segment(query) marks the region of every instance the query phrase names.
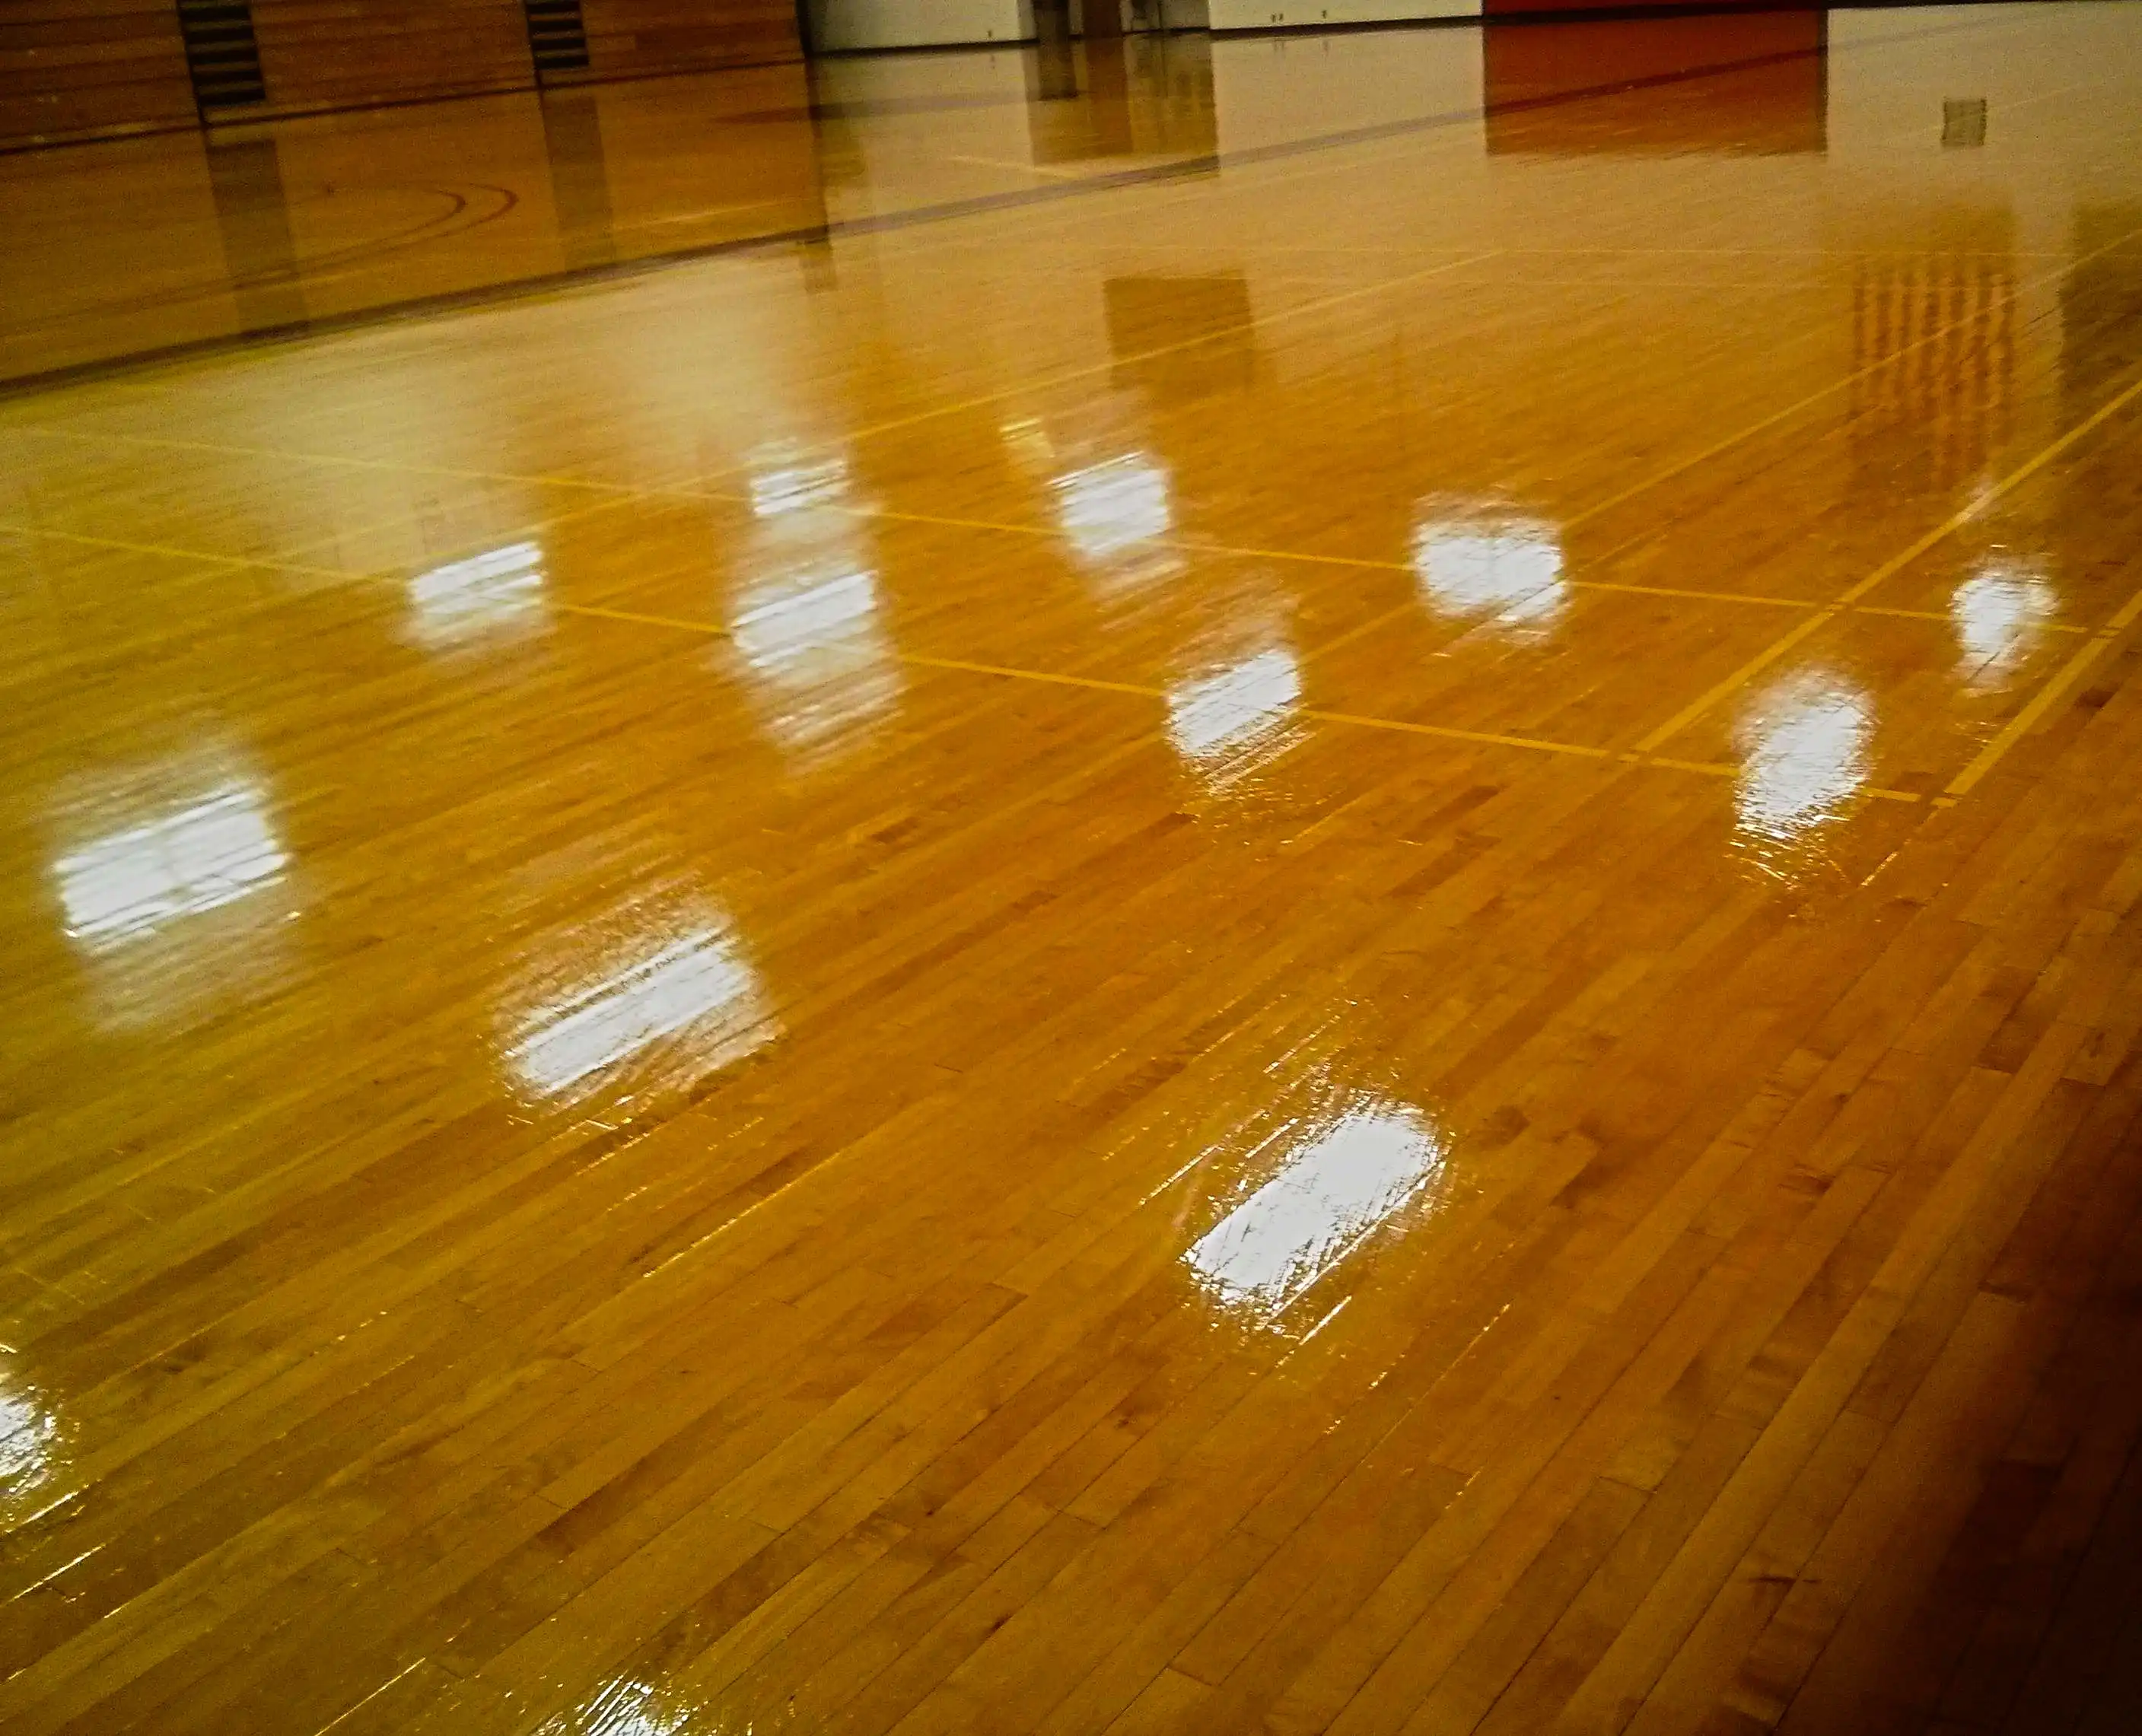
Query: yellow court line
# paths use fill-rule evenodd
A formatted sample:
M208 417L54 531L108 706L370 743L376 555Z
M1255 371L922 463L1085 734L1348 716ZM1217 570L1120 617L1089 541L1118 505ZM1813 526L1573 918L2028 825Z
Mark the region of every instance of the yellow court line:
M1606 760L1619 757L1611 749L1549 740L1304 708L1293 713L1294 716L1315 720ZM911 665L1127 694L1150 699L1166 699L1167 689L1154 685L911 653L894 653L895 660ZM561 612L587 614L669 628L718 638L730 637L725 629L711 624L612 610L585 604L560 604L552 605Z
M1613 750L1583 744L1447 726L1305 708L1293 714L1312 720L1485 744L1534 750L1552 754L1582 757L1596 761L1611 761L1618 757Z
M1864 615L1949 623L1954 619L1947 610L1924 609L1855 602L1842 612ZM2056 621L2039 624L2039 629L2046 633L2075 636L2087 636L2097 630L2082 623Z
M228 565L264 565L234 556L210 555L159 545L126 541L0 521L0 533L29 538L59 540L166 559Z
M1409 285L1498 257L1498 249L1490 250L1305 301L1253 319L1213 328L1190 338L1000 387L986 394L944 404L851 432L845 437L851 445L940 417L961 415L1020 394L1047 392L1069 382L1163 357ZM384 461L291 452L99 431L95 434L41 427L32 431L89 445L108 442L245 456L270 456L421 476L445 476L463 480L597 489L621 496L659 497L668 491L639 489L629 485L394 463ZM713 473L708 482L743 475L747 466L734 463Z
M1512 257L1645 259L1681 257L1704 258L1805 259L1823 260L1917 259L1923 255L1904 248L1683 247L1631 246L1602 244L1591 246L1559 247L1505 244L1502 250ZM1260 251L1271 254L1326 253L1384 257L1458 249L1424 244L1395 244L1381 246L1260 243ZM2055 249L1963 249L1943 258L2013 259L2043 259L2066 261L2067 254Z
M1745 768L1737 762L1695 761L1631 750L1616 756L1628 763L1656 768L1672 769L1720 778L1739 778ZM1857 795L1900 803L1917 803L1926 799L1918 792L1863 783L1855 792Z
M1081 171L1031 163L1022 164L1009 160L946 152L939 160L1040 175L1055 180L1083 180L1098 177Z
M1560 521L1564 530L1582 525L1697 466L1814 406L1858 380L1894 365L1920 348L1941 341L1984 317L1981 314L1964 318L1933 329L1918 340L1874 362L1838 377L1829 384L1688 457ZM2142 235L2140 225L2100 247L2065 263L2061 268L2020 282L2006 299L2006 305L2019 302L2025 292L2055 282L2079 268Z
M629 608L607 608L600 604L550 604L560 614L588 614L599 621L627 621L635 627L674 627L678 633L705 634L712 638L728 638L728 629L716 626L710 621L681 621L672 614L643 614Z
M421 557L430 562L455 560L457 551L495 545L496 537L536 534L631 503L631 496L613 496L525 520L513 529L465 539ZM352 540L386 533L410 523L407 513L336 532L299 545L290 552L298 557ZM346 574L351 577L371 577L376 575L368 570Z
M1150 698L1165 698L1165 689L1150 685L915 653L896 653L896 660L920 666L1129 694Z
M224 566L261 569L345 583L390 582L400 575L375 570L326 567L311 565L294 557L343 540L377 534L407 522L400 518L372 523L299 545L289 556L239 556L97 536L85 533L0 522L0 532L33 540L49 540L166 559ZM624 502L604 500L523 524L516 534L540 532ZM452 560L459 550L476 550L491 539L467 539L427 559Z
M2052 441L2033 457L1979 491L1966 506L1850 587L1815 615L1801 623L1705 692L1642 739L1639 751L1651 752L1696 720L1719 702L1739 690L1787 652L1853 606L1860 599L1979 516L2006 495L2037 473L2142 395L2142 378L2138 378L2083 421Z
M1217 327L1191 338L1020 382L968 399L921 411L855 431L846 437L853 445L927 421L966 413L1021 394L1040 394L1069 382L1204 345L1225 338L1253 333L1279 322L1324 311L1369 297L1394 290L1498 257L1500 249L1491 250L1278 309L1263 318ZM743 466L733 466L715 477L738 474Z
M2142 616L2142 590L2139 590L2104 628L2097 631L1947 786L1943 795L1951 801L1969 792L2037 723L2126 629Z
M712 624L691 622L679 619L585 604L552 603L548 606L560 612L640 625L698 632L717 637L728 637L725 629Z
M1377 613L1353 628L1311 646L1304 646L1300 654L1305 659L1325 658L1369 636L1416 609L1419 605L1414 599L1409 599L1393 607Z
M1689 772L1712 777L1731 777L1739 775L1742 768L1737 765L1725 762L1695 761L1662 756L1642 754L1629 750L1618 757L1630 762Z
M1165 538L1143 539L1144 545L1175 553L1244 560L1344 567L1411 575L1418 570L1409 562L1389 559ZM1831 606L1816 599L1564 576L1561 582L1571 589L1801 610L1815 610ZM820 509L847 517L1005 534L1052 542L1061 534L1054 526L921 513L866 504L828 503ZM749 497L735 491L708 486L692 489L649 491L651 498L715 501L743 505ZM1943 611L1868 606L1863 612L1942 621L1950 619ZM2056 623L2049 630L2085 633L2089 629ZM1400 608L1375 618L1379 624L1404 611ZM1319 650L1350 640L1360 630L1357 629Z
M356 459L334 454L294 453L273 449L174 441L160 437L116 434L79 434L70 430L36 425L22 430L93 443L101 439L239 456L287 457L325 463L343 463L412 475L438 475L464 479L607 489L626 494L644 493L627 485L604 483L574 477L538 476L399 464L387 461ZM1267 178L1265 187L1350 170L1357 170L1392 158L1419 155L1419 141L1375 141L1353 148L1365 153L1349 160L1323 159ZM910 227L865 237L891 252L942 250L992 244L987 236L970 240L947 234L933 235ZM968 215L1014 221L1023 218L1056 217L1060 225L1113 219L1106 213L1077 210L1066 213L1051 206L957 215L947 220L958 223ZM1211 182L1186 187L1170 181L1134 183L1128 190L1168 189L1172 195L1157 202L1163 207L1210 195ZM1140 361L1255 327L1253 321L1248 326L1223 328L1178 344L1113 360L1102 368ZM146 402L170 397L172 389L162 381L153 378L117 382L123 390ZM219 356L189 359L172 366L182 383L199 372L229 358ZM994 401L994 397L950 404L929 414L954 414ZM1483 254L1473 250L1451 262L1453 269L1493 258L1498 249ZM1282 309L1267 316L1265 323L1309 309L1306 303L1301 308ZM1405 274L1375 287L1385 287L1411 281L1428 273ZM570 293L573 290L607 285L564 285L556 293ZM865 439L881 430L867 427L849 438ZM993 396L1000 397L1029 388L1023 384ZM1270 166L1263 163L1238 165L1246 171ZM742 466L732 466L717 476L736 475ZM526 300L553 299L531 292ZM1380 151L1370 149L1377 143L1389 145ZM1088 369L1064 378L1101 370ZM1431 134L1431 151L1437 136ZM889 426L906 426L906 420Z
M1936 343L1971 323L1968 318L1932 329L1921 339L1745 428L1740 432L1562 521L1567 529L1628 501L1808 407L1863 376L1890 366L1927 344ZM268 453L262 449L190 444L133 436L112 435L103 437L185 450L218 451L236 455L299 456L322 462L343 462L416 475L432 475L553 486L610 489L628 494L639 492L624 485L605 484L573 478L537 476L393 464L385 461L358 460L311 454ZM1222 328L1189 340L1074 372L1006 388L986 397L952 404L852 432L847 438L856 442L941 415L960 414L1022 391L1041 391L1066 382L1256 328L1257 321ZM1418 157L1424 141L1411 137L1396 141L1363 141L1356 155L1322 159L1263 181L1264 187L1350 169L1358 170L1394 156ZM1499 257L1509 250L1499 247L1440 266L1274 313L1263 323L1389 288L1394 288ZM2141 226L2066 263L2062 269L2021 284L2010 300L2019 298L2024 289L2049 282L2142 234ZM1206 195L1210 187L1183 188L1158 202L1164 206ZM1455 142L1455 134L1431 132L1426 141L1431 152L1437 142ZM94 436L40 427L56 437L93 440ZM1106 213L1070 213L1071 221L1093 220ZM950 237L931 237L940 247L966 244ZM1029 214L1023 210L995 214L975 214L1014 218ZM1271 166L1261 162L1239 165L1246 171ZM716 476L735 476L742 467L733 466ZM897 239L911 234L911 231L895 231L886 239ZM158 388L143 382L143 396ZM1147 183L1156 190L1169 183Z
M1639 752L1651 752L1708 711L1713 705L1741 688L1777 659L1834 619L1840 610L1829 607L1811 615L1705 692L1662 724L1643 737L1637 744Z
M1963 508L1843 593L1838 602L1853 604L1940 543L1956 530L1982 515L1990 506L2095 431L2113 417L2142 396L2142 378L2137 379L2085 419L2051 442L2036 456L1981 491Z
M853 444L941 417L963 414L1019 393L1044 392L1072 381L1169 354L1271 323L1491 261L1513 251L1498 247L1273 312L1263 318L1219 328L1169 345L1009 387L854 431L846 437ZM94 444L100 440L236 456L272 456L414 475L438 475L466 480L601 490L624 496L659 496L667 491L582 479L410 465L332 455L270 452L264 449L116 433L86 434L37 425L23 431ZM1560 521L1564 530L1572 529L1724 453L1822 401L1859 379L1895 364L1920 348L1941 341L1973 322L1967 317L1932 329L1920 339L1795 402ZM2018 300L2025 290L2053 280L2141 235L2140 226L2051 271L2020 284L2008 300ZM744 466L734 464L714 473L712 481L740 475ZM1304 175L1320 173L1332 165L1321 164Z
M1733 777L1742 769L1732 764L1681 760L1584 743L1302 707L1291 714L1301 719L1621 764L1693 772L1712 777ZM1165 700L1167 689L1154 685L913 653L894 653L893 660L914 666ZM683 631L708 638L728 639L728 630L717 624L587 604L560 603L551 605L559 612ZM1861 793L1891 801L1917 802L1917 793L1867 786Z
M461 480L598 491L624 496L640 491L628 485L608 483L581 478L471 470L434 465L419 466L336 454L303 452L105 431L86 432L43 425L33 425L13 431L93 446L110 442L230 456L279 458L299 464L315 464L409 476L442 476Z
M230 555L101 536L45 527L35 527L0 523L0 532L166 559L229 566L266 568L345 579L354 575L336 570L316 568L274 558Z

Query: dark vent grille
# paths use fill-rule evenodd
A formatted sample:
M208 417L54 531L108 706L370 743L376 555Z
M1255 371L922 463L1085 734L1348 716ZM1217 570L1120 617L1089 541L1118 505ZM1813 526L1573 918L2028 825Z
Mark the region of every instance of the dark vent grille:
M585 70L590 62L580 0L524 0L531 53L538 76Z
M262 102L266 97L249 0L178 0L178 9L190 77L197 104L205 115L211 111Z

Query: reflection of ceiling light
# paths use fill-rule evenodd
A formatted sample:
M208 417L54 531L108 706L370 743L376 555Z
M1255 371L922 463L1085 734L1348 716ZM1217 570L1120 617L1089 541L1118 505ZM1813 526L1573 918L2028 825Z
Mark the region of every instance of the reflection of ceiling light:
M1560 617L1566 599L1561 545L1554 526L1537 520L1483 514L1475 516L1429 518L1415 531L1414 565L1421 585L1434 605L1456 614L1493 614L1496 624L1518 630L1545 630Z
M156 930L172 919L217 909L279 877L289 861L273 830L262 794L254 785L233 781L158 818L99 837L57 858L55 867L69 936L97 950Z
M59 1420L34 1390L13 1383L4 1367L0 1367L0 1516L12 1524L24 1524L33 1516L21 1505L50 1482L61 1445Z
M555 1096L623 1063L664 1038L678 1038L688 1046L695 1071L709 1071L758 1048L775 1033L757 975L724 920L660 944L537 1011L506 1053L507 1063L522 1081L539 1093Z
M42 1480L47 1469L47 1453L57 1431L55 1421L31 1397L0 1389L0 1485L16 1489Z
M1001 424L999 435L1020 467L1032 472L1044 474L1053 467L1057 458L1054 446L1041 422L1031 417L1011 420Z
M866 571L849 571L823 576L807 573L751 589L732 620L733 638L754 669L772 670L792 663L822 646L866 636L875 639L877 599L873 575Z
M1133 454L1061 475L1054 480L1059 523L1076 553L1089 561L1104 562L1139 544L1167 535L1172 523L1167 473L1142 454Z
M811 460L781 454L785 461L769 461L774 455L763 454L749 477L750 501L754 517L763 520L835 502L844 497L849 491L849 471L846 458L840 453Z
M801 570L756 584L743 594L731 624L732 637L754 680L759 707L777 740L792 750L817 752L896 705L903 688L899 669L877 616L878 599L875 575L837 561L825 569Z
M1274 647L1212 675L1178 683L1168 692L1169 738L1179 753L1202 763L1231 756L1266 738L1282 723L1300 698L1299 664L1286 649Z
M1957 587L1951 599L1950 614L1961 647L1963 678L1976 684L1996 684L2027 658L2041 639L2057 606L2055 591L2041 574L2029 567L1990 560Z
M472 638L540 624L545 617L543 552L537 543L525 542L492 550L419 574L407 582L411 630L417 643L427 650L438 650Z
M1741 831L1779 843L1794 844L1837 815L1868 776L1867 747L1873 718L1866 694L1834 673L1806 669L1777 683L1743 723L1740 733L1743 762L1736 800Z
M684 1736L688 1724L696 1730L700 1725L682 1711L664 1708L654 1687L629 1676L608 1684L583 1707L561 1715L542 1726L537 1736Z
M1279 1171L1190 1248L1184 1258L1207 1289L1225 1305L1266 1318L1278 1313L1330 1270L1433 1181L1447 1156L1447 1141L1416 1110L1379 1102L1348 1112L1295 1153Z

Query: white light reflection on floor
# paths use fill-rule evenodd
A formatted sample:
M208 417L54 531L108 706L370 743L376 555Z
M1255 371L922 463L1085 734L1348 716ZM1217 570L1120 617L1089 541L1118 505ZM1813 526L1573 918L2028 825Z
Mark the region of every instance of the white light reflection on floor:
M548 624L542 549L536 542L521 542L450 563L415 575L407 582L408 637L423 649L437 653L476 640L528 633Z
M1275 1317L1434 1182L1449 1155L1448 1140L1419 1110L1381 1100L1370 1100L1320 1126L1272 1176L1207 1233L1183 1256L1202 1285L1223 1307L1267 1322Z
M1041 421L1033 417L1021 417L1006 421L999 426L999 434L1016 466L1030 475L1045 475L1054 469L1057 461L1056 448Z
M151 933L175 920L207 912L232 903L280 877L289 861L273 827L264 794L255 784L233 778L190 797L166 812L96 837L58 856L53 864L69 937L92 951L102 951Z
M808 767L844 746L860 732L897 708L906 690L902 672L881 624L876 575L861 560L851 522L813 515L793 525L792 535L760 551L767 570L734 599L729 629L767 728L777 744Z
M1419 582L1432 605L1453 614L1489 616L1495 627L1523 635L1544 634L1557 623L1566 605L1567 588L1562 579L1562 553L1557 531L1550 523L1486 507L1468 508L1458 502L1424 502L1414 538L1413 563Z
M570 1096L591 1086L661 1043L675 1053L674 1073L703 1076L756 1049L779 1033L756 972L723 912L703 902L686 913L692 925L667 938L643 935L590 979L575 984L528 1015L505 1051L505 1062L521 1084L540 1097Z
M62 1444L58 1419L35 1390L16 1378L6 1361L0 1359L0 1517L17 1526L32 1516L39 1494L57 1472Z
M1067 540L1080 560L1119 581L1138 580L1180 570L1182 563L1172 551L1152 545L1171 531L1173 524L1167 473L1143 453L1133 453L1061 474L1054 480L1059 520Z
M662 1704L664 1698L654 1686L626 1676L608 1684L584 1705L550 1719L540 1727L538 1736L728 1736L727 1727Z
M1873 722L1873 705L1865 693L1839 674L1822 669L1802 669L1779 680L1753 704L1742 719L1737 737L1743 762L1735 796L1740 831L1764 851L1798 849L1843 812L1870 773L1868 747Z
M1293 653L1283 647L1271 647L1220 670L1177 683L1168 690L1168 736L1175 750L1208 779L1232 778L1251 765L1261 762L1286 743L1285 727L1300 698L1300 668Z
M846 456L839 452L811 455L791 442L761 448L748 459L750 502L754 516L764 520L811 508L827 506L845 498L850 491L850 471Z
M1967 683L1976 686L1997 686L2005 683L2038 647L2057 608L2056 594L2041 571L2029 565L1996 558L1982 564L1970 578L1959 584L1951 598L1950 614L1960 646L1959 673Z

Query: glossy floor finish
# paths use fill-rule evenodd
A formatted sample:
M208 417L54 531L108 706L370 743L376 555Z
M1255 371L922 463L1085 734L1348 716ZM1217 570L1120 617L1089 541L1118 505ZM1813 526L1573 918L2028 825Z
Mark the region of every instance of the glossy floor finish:
M666 1736L787 1733L2115 1733L2137 1729L2142 1660L2142 6L2106 2L1524 30L1439 29L884 60L602 90L574 122L527 97L289 125L251 139L141 141L7 160L7 369L17 376L189 344L183 358L17 388L0 402L4 1349L0 1357L0 1725L12 1736ZM347 318L344 326L230 347L241 330Z

